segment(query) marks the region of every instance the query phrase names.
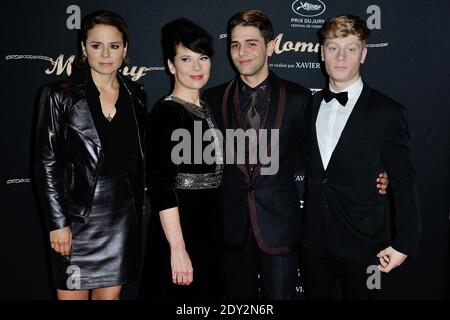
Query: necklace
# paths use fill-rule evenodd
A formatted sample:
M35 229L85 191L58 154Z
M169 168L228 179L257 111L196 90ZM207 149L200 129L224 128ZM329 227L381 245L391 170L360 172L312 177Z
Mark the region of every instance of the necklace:
M106 118L107 121L110 122L112 121L113 117L111 117L111 115L112 111L110 112L109 112L107 117Z
M176 102L180 104L186 109L192 113L202 118L203 118L208 115L207 114L208 109L204 107L205 103L202 101L200 101L201 107L197 105L172 95L170 95L165 98L165 100L171 100Z
M105 115L104 115L107 121L110 122L113 120L114 114L112 117L112 115L116 109L114 104L111 109L110 107L110 111L106 111L105 110L105 114L107 112L107 116ZM100 98L100 102L102 106L102 110L103 108L103 102L101 96ZM117 97L116 100L117 102Z

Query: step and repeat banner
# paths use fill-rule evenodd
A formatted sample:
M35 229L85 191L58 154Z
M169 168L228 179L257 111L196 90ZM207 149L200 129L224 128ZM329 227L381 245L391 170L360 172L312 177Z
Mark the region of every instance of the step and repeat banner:
M324 87L325 79L320 62L320 49L317 32L328 18L341 13L352 13L366 20L372 32L368 42L368 56L362 68L362 78L374 87L408 107L413 156L416 164L423 224L423 231L418 255L390 275L383 288L385 299L440 299L447 296L449 284L449 244L450 152L449 59L450 45L446 36L450 3L446 1L334 0L311 1L288 0L232 0L228 1L208 0L125 1L113 0L29 1L17 0L4 3L0 12L1 30L0 56L1 60L0 155L0 249L0 299L52 299L54 296L50 281L47 238L37 206L30 181L30 159L33 134L33 119L39 89L46 83L63 79L70 75L77 50L77 34L82 16L97 9L113 10L123 16L129 24L130 34L129 56L131 64L122 71L133 80L143 84L147 92L149 110L170 88L170 80L164 69L160 44L161 27L167 22L179 17L186 17L206 28L214 38L215 54L209 87L225 82L235 76L227 55L226 24L229 17L241 10L251 8L262 10L271 18L276 36L276 49L269 61L271 69L280 76L315 90ZM132 300L136 294L137 282L125 288L124 297ZM303 290L300 281L297 289L301 300Z

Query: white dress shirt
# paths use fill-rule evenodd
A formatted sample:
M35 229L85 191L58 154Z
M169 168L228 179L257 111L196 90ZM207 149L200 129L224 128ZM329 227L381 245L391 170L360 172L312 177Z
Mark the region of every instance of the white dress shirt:
M345 107L340 104L336 99L332 99L330 102L326 103L324 99L322 100L316 121L316 131L319 149L324 169L326 170L333 152L338 142L342 132L355 105L363 89L363 83L360 76L357 81L342 91L348 91L348 101ZM334 92L330 86L330 91Z

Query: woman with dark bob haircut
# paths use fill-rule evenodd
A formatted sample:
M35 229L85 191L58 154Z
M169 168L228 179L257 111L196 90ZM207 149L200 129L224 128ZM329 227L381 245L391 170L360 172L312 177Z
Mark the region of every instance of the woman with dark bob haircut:
M96 11L84 17L80 32L81 62L85 66L74 71L68 80L47 85L43 89L39 104L35 149L35 182L50 235L52 271L58 299L89 299L90 293L92 299L119 299L122 286L136 278L139 264L140 224L143 208L144 186L144 132L147 119L145 92L142 87L122 76L118 71L124 65L129 45L128 29L125 20L115 13L107 11Z
M222 153L212 117L209 108L200 98L200 91L206 84L209 78L213 52L211 36L203 29L187 19L177 19L165 25L162 30L162 46L164 59L168 70L172 76L173 86L171 93L161 99L151 112L148 136L148 149L150 153L148 160L152 214L150 219L149 238L146 262L144 266L140 298L145 299L175 299L179 300L220 299L224 297L222 231L219 199L223 165L221 161ZM186 144L184 150L180 151L180 145L186 142L171 141L180 134L190 136L190 143ZM208 142L203 142L202 138L206 131L210 133ZM212 155L212 161L206 161L204 153ZM195 137L200 137L199 141L194 141Z

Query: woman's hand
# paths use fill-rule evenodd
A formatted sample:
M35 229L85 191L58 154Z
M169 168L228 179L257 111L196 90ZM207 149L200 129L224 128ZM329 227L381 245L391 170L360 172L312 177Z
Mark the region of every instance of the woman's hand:
M180 222L180 217L178 207L174 207L160 211L160 218L163 229L170 248L171 256L171 260L172 280L174 284L181 285L188 285L192 283L193 279L193 270L191 261L186 249Z
M191 262L189 255L184 247L180 248L171 248L171 259L172 279L173 283L179 285L190 285L193 280L193 270Z
M51 231L50 232L50 242L51 246L55 251L63 256L67 256L70 254L71 248L72 234L71 230L69 226L63 228Z

